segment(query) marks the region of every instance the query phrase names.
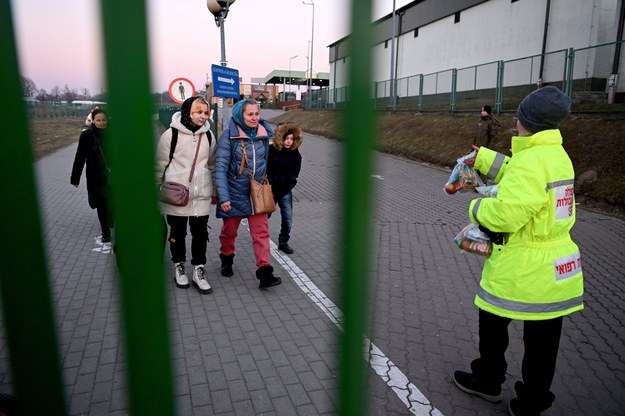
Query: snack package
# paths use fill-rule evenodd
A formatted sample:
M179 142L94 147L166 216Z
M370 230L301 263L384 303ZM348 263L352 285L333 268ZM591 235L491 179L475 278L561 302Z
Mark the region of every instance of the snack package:
M498 185L494 184L496 185L492 185L478 186L476 189L477 192L485 196L490 197L496 197L497 195L498 189Z
M462 229L453 239L454 243L461 249L473 253L489 257L492 252L492 244L490 239L484 232L480 230L478 225L471 223Z
M465 162L467 160L475 157L477 151L472 151L472 152L458 159L457 158L457 163L452 172L447 183L445 184L444 189L448 194L453 194L460 191L472 190L480 186L484 186L485 185L473 167L469 167Z

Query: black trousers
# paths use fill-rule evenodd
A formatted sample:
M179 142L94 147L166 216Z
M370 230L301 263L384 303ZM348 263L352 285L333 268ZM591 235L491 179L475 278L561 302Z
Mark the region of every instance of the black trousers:
M99 204L96 209L98 218L100 224L103 237L111 237L111 229L114 225L114 221L110 207L108 201L104 198Z
M538 411L544 410L550 406L553 401L554 397L550 390L554 375L560 341L563 318L559 317L554 319L535 321L524 321L523 338L525 351L522 363L522 373L523 383L516 385L517 395L524 401L534 403L539 407ZM490 382L500 384L504 382L507 368L505 353L509 344L508 327L511 319L498 316L479 309L479 348L480 358L471 363L474 372Z
M172 263L186 262L186 247L187 223L192 236L191 249L191 265L204 265L206 262L206 252L208 241L208 222L209 216L191 216L191 217L167 215L167 222L170 227L170 233L169 238Z

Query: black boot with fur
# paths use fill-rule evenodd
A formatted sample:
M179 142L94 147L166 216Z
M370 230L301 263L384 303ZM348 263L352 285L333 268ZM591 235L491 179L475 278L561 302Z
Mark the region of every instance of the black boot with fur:
M259 288L262 289L274 286L280 285L282 281L280 277L275 277L273 274L274 269L271 265L263 266L256 270L256 276L260 281Z
M233 269L232 269L234 254L227 256L220 253L219 256L221 260L221 272L222 276L229 277L233 276Z

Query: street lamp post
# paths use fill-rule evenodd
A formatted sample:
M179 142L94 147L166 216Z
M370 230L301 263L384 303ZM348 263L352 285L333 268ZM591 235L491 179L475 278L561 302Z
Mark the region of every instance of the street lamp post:
M211 13L215 16L215 21L216 25L220 28L221 46L221 66L227 66L227 63L225 49L225 25L224 25L226 17L227 17L230 5L237 0L207 0L207 7Z
M221 50L221 59L220 64L225 67L227 66L225 42L225 20L228 14L230 5L237 0L207 0L207 7L214 16L215 18L215 24L220 28ZM222 113L222 130L226 126L228 114L228 105L227 98L223 98L224 106Z
M311 39L310 58L309 75L309 79L307 85L307 93L309 104L312 108L312 99L311 94L312 84L313 60L314 38L314 7L315 5L313 0L310 0L310 2L306 2L302 0L303 5L311 5L313 10L312 17L312 28Z
M292 56L294 57L289 58L289 91L291 91L292 78L291 75L291 66L292 60L298 57L298 55ZM285 101L287 101L286 94L286 90L285 93L285 98L284 96Z
M307 82L307 87L308 85L310 69L310 46L311 42L310 39L307 43L306 60L306 68L305 75Z

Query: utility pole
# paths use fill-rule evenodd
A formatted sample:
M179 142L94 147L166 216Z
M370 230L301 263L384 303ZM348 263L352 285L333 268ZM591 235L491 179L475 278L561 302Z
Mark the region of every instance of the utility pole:
M307 94L309 105L312 109L312 96L313 74L313 60L314 38L314 14L315 16L314 7L315 5L313 0L310 0L310 2L301 1L305 5L311 5L313 9L312 16L312 29L311 40L310 55L309 78L307 85Z

